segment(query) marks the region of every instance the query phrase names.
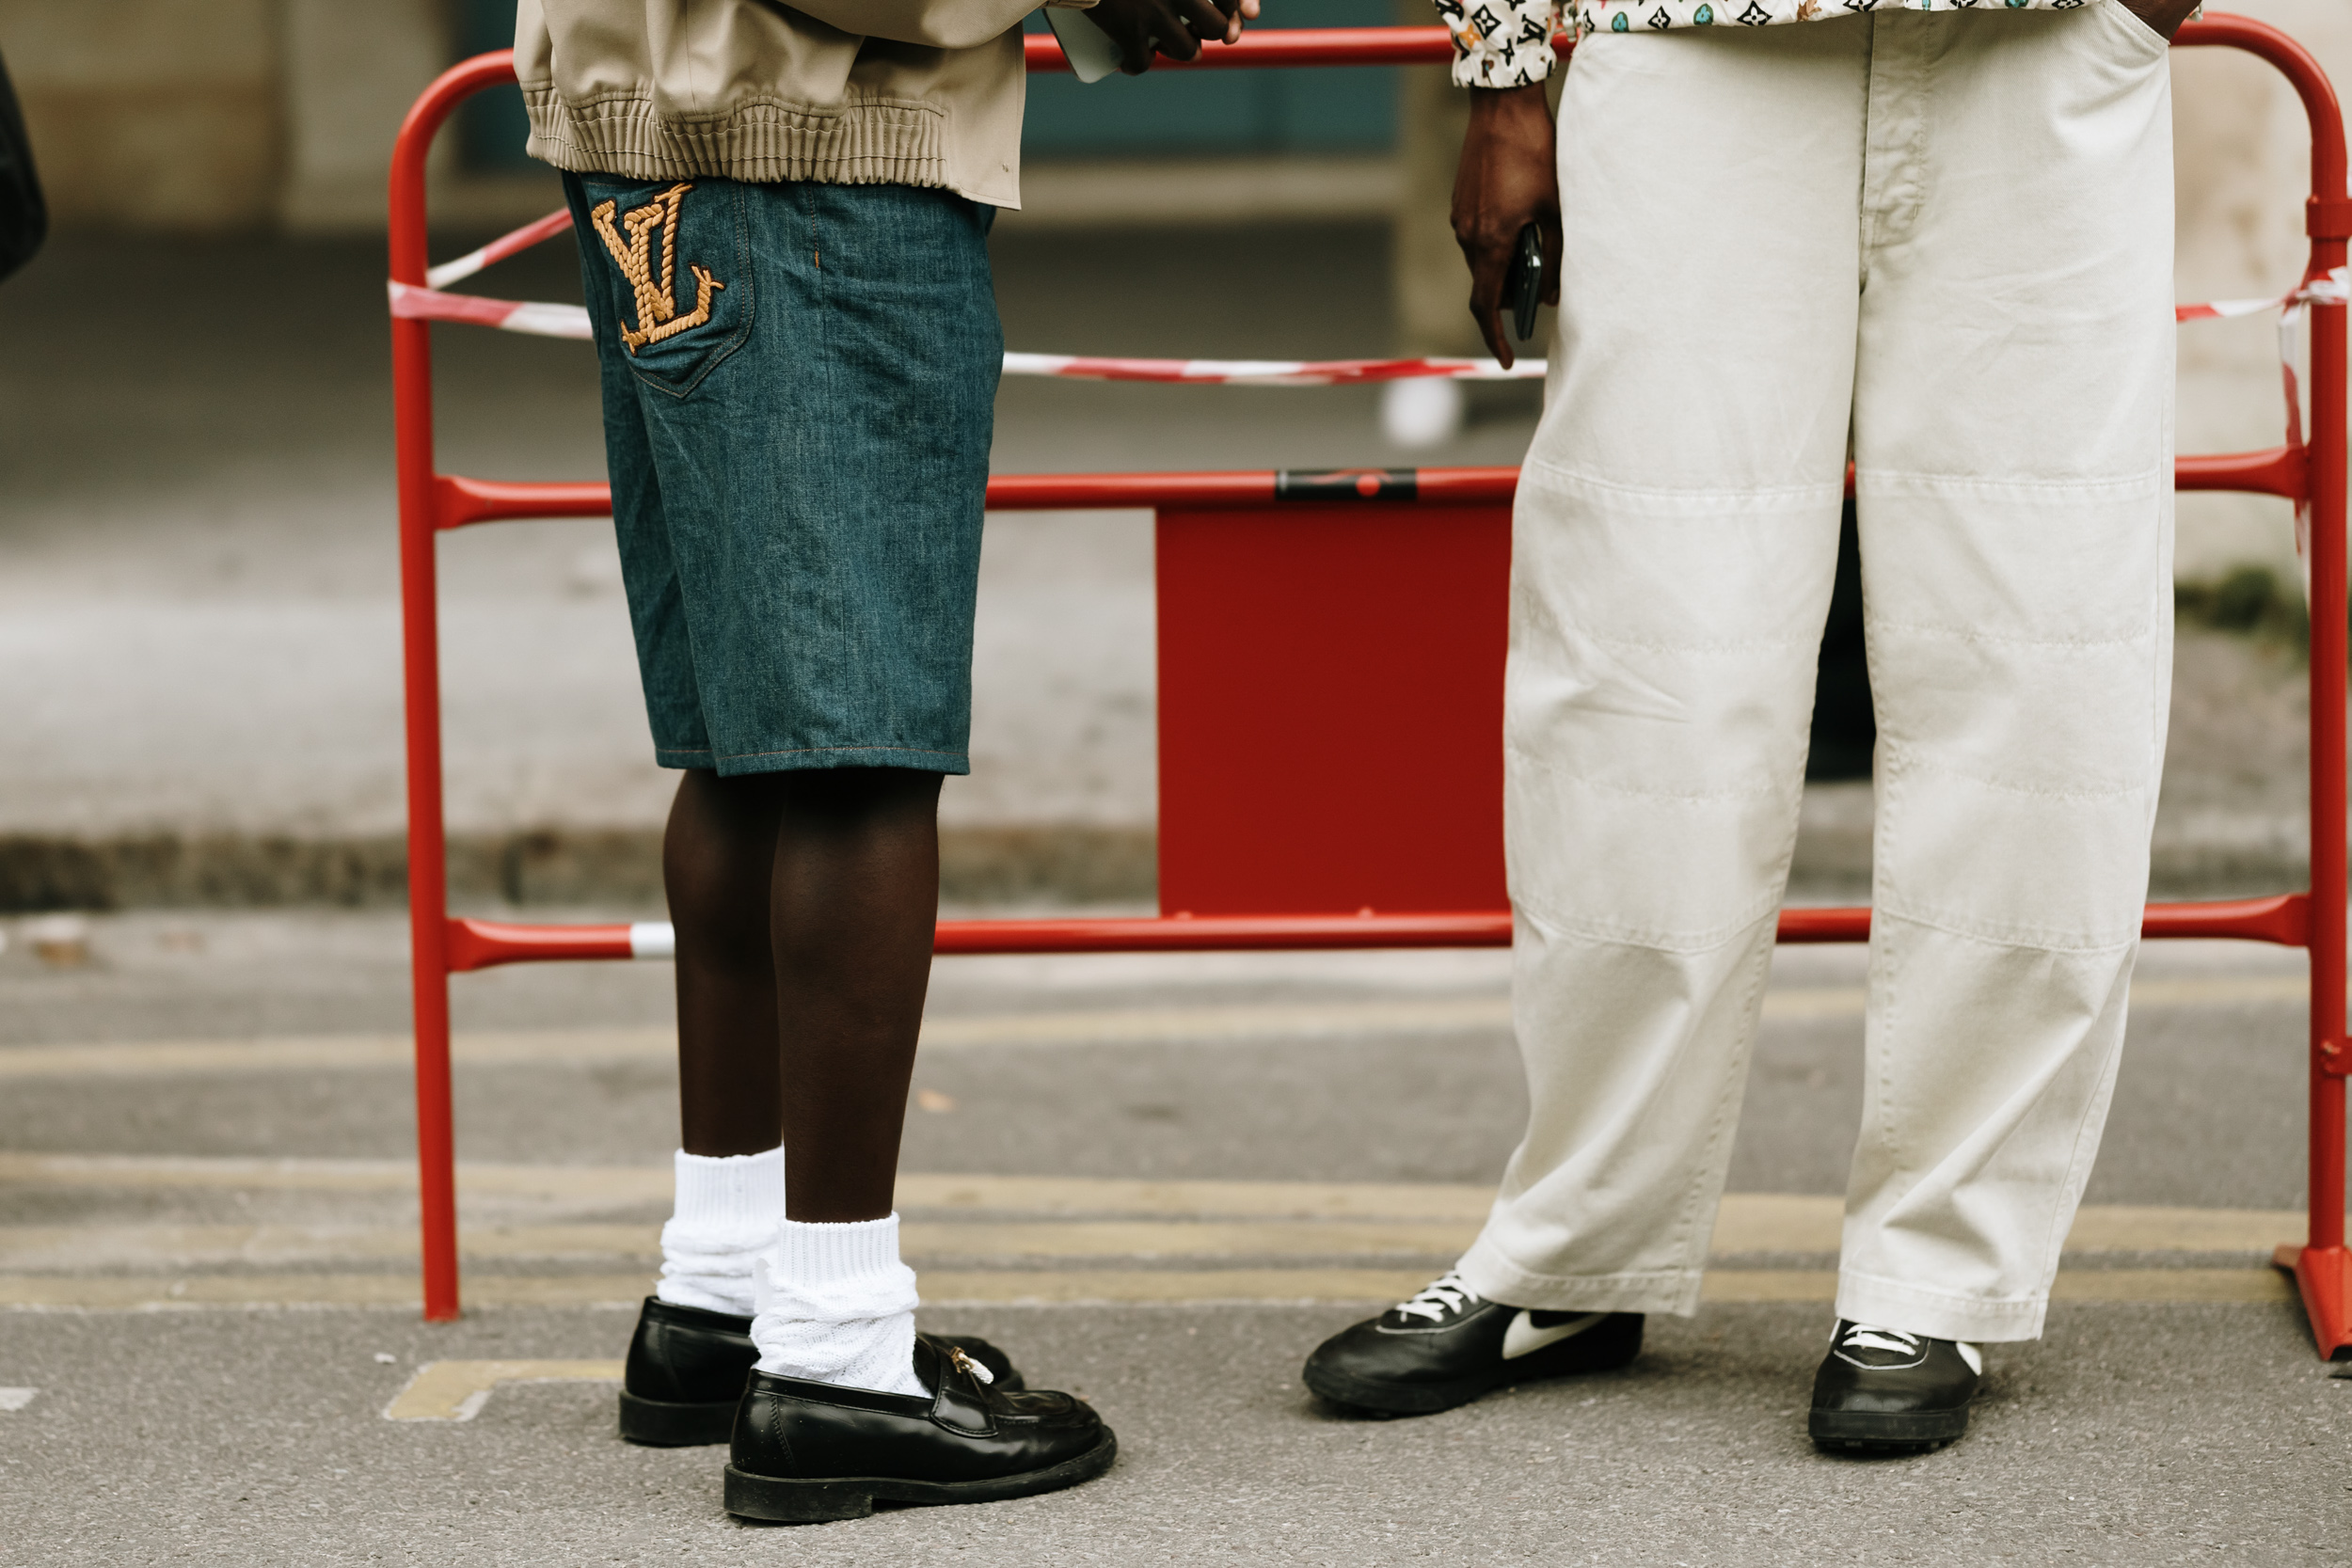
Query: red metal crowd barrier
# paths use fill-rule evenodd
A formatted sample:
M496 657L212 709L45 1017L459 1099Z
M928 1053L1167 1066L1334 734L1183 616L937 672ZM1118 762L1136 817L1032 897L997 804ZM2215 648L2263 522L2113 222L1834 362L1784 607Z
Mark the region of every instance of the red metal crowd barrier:
M997 476L988 485L992 510L1148 508L1156 513L1160 713L1160 911L1152 918L944 921L936 949L960 954L1508 945L1511 931L1501 858L1501 696L1509 517L1515 468ZM2230 937L2306 948L2310 957L2310 1191L2308 1243L2283 1248L2323 1355L2352 1350L2352 1256L2345 1251L2346 687L2346 310L2339 301L2312 305L2310 441L2261 452L2180 458L2178 488L2282 496L2310 508L2311 889L2259 899L2150 906L2147 937ZM509 518L610 515L605 484L489 483L436 470L428 322L395 318L392 330L404 619L410 894L425 1317L444 1321L459 1313L448 1011L450 974L518 961L667 956L667 927L562 927L451 918L447 911L437 620L437 538L445 531ZM2175 43L2247 50L2282 71L2305 103L2312 135L2309 284L2344 266L2352 225L2343 114L2318 62L2288 35L2249 18L2217 16L2185 26ZM390 181L390 278L426 283L425 160L434 134L466 96L514 80L509 53L464 61L438 79L413 106L397 138ZM1261 31L1173 70L1436 63L1452 57L1443 27ZM1868 909L1787 909L1778 934L1787 943L1866 941ZM1050 38L1025 40L1031 71L1067 69ZM1411 734L1415 744L1367 756L1362 736Z

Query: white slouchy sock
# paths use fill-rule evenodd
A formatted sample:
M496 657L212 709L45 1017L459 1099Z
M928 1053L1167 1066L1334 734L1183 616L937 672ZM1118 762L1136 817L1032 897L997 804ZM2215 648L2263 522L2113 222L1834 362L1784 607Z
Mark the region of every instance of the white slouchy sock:
M785 1152L781 1147L752 1156L709 1157L675 1152L675 1212L661 1232L663 1261L656 1296L666 1303L749 1317L755 1307L757 1259L771 1245L785 1211Z
M898 1259L898 1217L895 1212L883 1219L840 1224L782 1221L758 1270L757 1312L751 1329L761 1371L798 1379L914 1396L928 1393L913 1373L914 1313L918 1302L914 1273Z

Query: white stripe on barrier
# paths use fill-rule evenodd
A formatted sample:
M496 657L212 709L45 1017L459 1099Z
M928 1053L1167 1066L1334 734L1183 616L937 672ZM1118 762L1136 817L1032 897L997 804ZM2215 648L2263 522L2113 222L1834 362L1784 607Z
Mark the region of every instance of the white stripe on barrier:
M569 209L561 209L467 254L428 270L426 277L428 286L437 290L476 274L498 261L570 230L573 225Z
M670 922L655 923L634 923L629 926L630 957L634 959L652 959L674 958L675 951L675 927Z

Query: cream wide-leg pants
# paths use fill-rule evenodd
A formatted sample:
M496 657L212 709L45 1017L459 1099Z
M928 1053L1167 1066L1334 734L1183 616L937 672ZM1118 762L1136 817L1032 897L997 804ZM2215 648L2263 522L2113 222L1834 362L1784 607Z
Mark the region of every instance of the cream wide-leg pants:
M1573 56L1559 115L1565 283L1545 411L1518 491L1506 698L1506 842L1517 924L1514 1000L1533 1112L1486 1228L1459 1270L1486 1298L1534 1308L1692 1312L1723 1184L1795 834L1816 663L1832 582L1845 463L1856 460L1868 656L1880 730L1866 1108L1848 1190L1837 1314L1938 1338L2006 1341L2038 1337L2058 1257L2097 1148L2123 1037L2168 710L2170 637L2173 177L2165 43L2113 0L2069 11L1875 12L1795 25L1588 37Z

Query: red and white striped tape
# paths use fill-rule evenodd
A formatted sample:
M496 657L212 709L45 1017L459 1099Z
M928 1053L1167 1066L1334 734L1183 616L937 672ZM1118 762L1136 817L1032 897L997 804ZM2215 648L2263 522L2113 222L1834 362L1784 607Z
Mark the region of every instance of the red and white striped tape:
M388 284L392 316L401 319L451 322L487 326L529 335L591 341L593 336L587 310L575 305L504 300L392 282Z
M1526 358L1506 369L1491 358L1421 357L1369 360L1191 360L1064 356L1008 352L1004 356L1005 375L1196 385L1328 386L1436 377L1472 380L1541 379L1546 362ZM391 314L398 318L461 323L533 335L588 341L592 336L588 314L579 306L502 300L394 283L389 284Z
M569 230L574 225L569 209L561 209L463 256L427 270L426 285L437 290L479 273L492 264Z
M2311 279L2298 290L2283 297L2228 300L2176 306L2176 321L2228 319L2278 311L2300 305L2344 305L2352 302L2352 288L2347 287L2347 275L2352 273L2352 268L2339 267L2325 277Z
M1491 358L1424 357L1310 361L1167 359L1008 353L1004 356L1005 375L1207 386L1337 386L1426 378L1488 381L1542 379L1546 361L1522 357L1506 369ZM442 292L444 286L571 229L569 210L561 210L463 256L427 271L428 287L389 282L390 312L395 318L462 323L531 335L587 341L594 337L586 311L579 306L504 300ZM2296 315L2302 306L2352 304L2351 269L2340 268L2283 297L2229 300L2176 306L2176 321L2227 319L2276 312Z

